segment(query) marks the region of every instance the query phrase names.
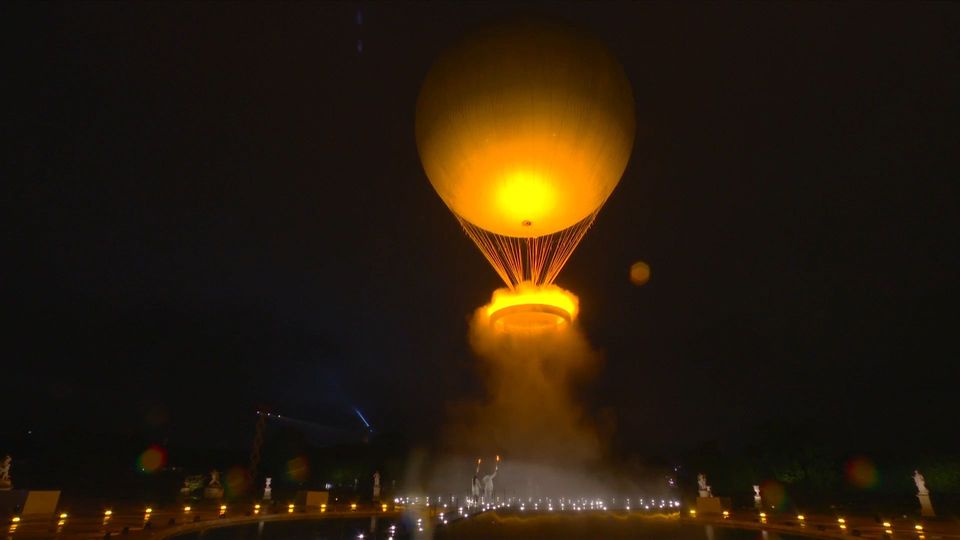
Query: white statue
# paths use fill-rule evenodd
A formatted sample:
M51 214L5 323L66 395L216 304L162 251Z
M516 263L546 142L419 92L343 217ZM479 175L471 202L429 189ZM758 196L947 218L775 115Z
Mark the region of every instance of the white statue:
M497 474L499 465L500 458L497 455L496 460L495 471L490 475L485 475L482 480L483 494L483 499L485 503L489 503L493 502L493 493L494 489L493 480Z
M701 473L698 476L698 481L699 497L712 497L711 489L707 482L705 474Z
M755 494L755 498L759 498L760 496L760 486L758 485L754 485L752 486Z
M10 470L12 459L10 455L6 455L2 462L0 462L0 489L10 489L12 486L12 482L10 476Z
M380 498L381 490L381 476L378 470L374 472L373 479L373 500L377 502Z
M928 495L929 492L925 484L925 478L918 470L914 470L913 479L915 483L918 490L918 495Z
M472 505L478 505L480 501L481 491L480 481L478 477L481 461L478 457L475 473L472 479L471 489Z
M264 491L263 500L267 501L271 500L272 494L272 486L271 488L272 478L267 476L265 479L265 484Z
M220 472L215 469L210 472L211 480L207 487L212 487L216 488L221 487L221 485L219 480Z

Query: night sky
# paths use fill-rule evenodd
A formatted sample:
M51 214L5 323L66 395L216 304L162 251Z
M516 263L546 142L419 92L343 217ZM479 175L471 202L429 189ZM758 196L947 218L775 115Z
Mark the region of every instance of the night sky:
M167 444L247 447L257 407L326 425L356 427L355 406L381 431L403 431L413 440L430 441L443 425L449 400L482 395L466 336L468 315L502 284L429 185L416 152L413 125L418 88L436 55L471 28L518 10L507 3L120 3L4 4L3 150L5 340L2 382L2 439L69 430L161 440ZM626 452L669 452L713 439L736 441L764 423L800 422L864 448L903 443L881 432L913 433L924 445L946 449L955 435L958 387L958 218L960 59L960 6L948 3L676 3L582 4L531 4L526 11L564 17L599 35L622 61L635 90L638 132L632 158L618 188L557 282L580 296L582 326L605 363L582 397L592 412L616 420L616 448ZM628 266L639 259L651 264L652 280L641 288L630 283Z

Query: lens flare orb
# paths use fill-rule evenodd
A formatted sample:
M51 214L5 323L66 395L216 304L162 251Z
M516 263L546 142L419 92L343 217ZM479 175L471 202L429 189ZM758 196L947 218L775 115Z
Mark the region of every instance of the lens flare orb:
M649 281L651 273L650 265L642 261L637 261L631 265L629 273L630 281L637 286L641 286L645 284Z

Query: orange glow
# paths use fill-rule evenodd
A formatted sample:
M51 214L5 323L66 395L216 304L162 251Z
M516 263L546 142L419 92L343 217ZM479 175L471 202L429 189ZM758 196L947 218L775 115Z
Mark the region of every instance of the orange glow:
M148 473L153 473L158 471L163 468L167 460L166 450L161 447L156 445L152 445L145 450L138 458L138 466L141 472Z
M561 327L575 319L578 312L578 300L575 295L555 285L537 286L525 281L514 290L503 288L494 291L491 302L484 309L491 323L496 325L499 330L540 330Z
M424 168L434 188L455 214L485 230L511 237L538 237L560 231L589 216L602 205L618 183L632 151L635 129L633 90L618 62L601 42L563 24L528 20L485 29L449 50L431 69L418 97L416 120L416 142Z
M508 222L520 224L523 228L532 228L534 224L541 223L555 210L556 202L556 196L555 189L548 180L535 173L524 171L515 171L496 183L496 192L495 197L496 207Z
M649 265L646 262L638 261L631 265L630 270L630 279L633 284L639 286L646 284L649 281L651 273Z

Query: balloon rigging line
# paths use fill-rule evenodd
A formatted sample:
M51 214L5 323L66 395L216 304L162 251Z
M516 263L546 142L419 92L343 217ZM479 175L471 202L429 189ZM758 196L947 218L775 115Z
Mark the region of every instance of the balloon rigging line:
M597 216L599 209L574 225L558 232L540 237L514 237L497 234L477 227L458 215L458 220L468 236L472 239L501 278L511 288L515 288L520 282L529 281L539 286L552 284Z

